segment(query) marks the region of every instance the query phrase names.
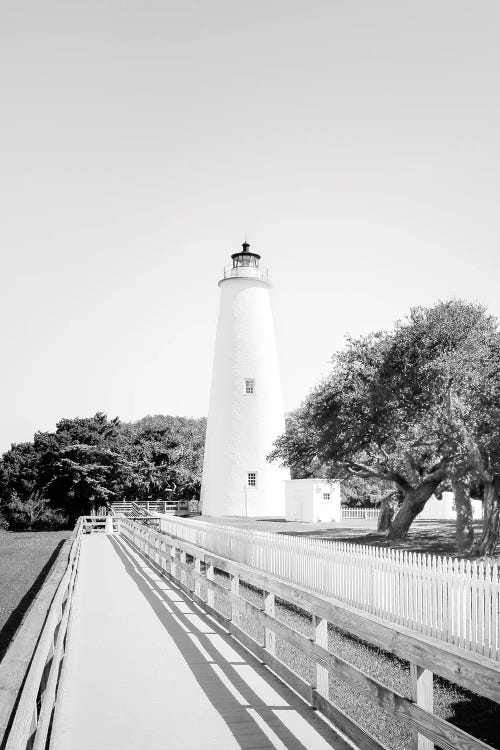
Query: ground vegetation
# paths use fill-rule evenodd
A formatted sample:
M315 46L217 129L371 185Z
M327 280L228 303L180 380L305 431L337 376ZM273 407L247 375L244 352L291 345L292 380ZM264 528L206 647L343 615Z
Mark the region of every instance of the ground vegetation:
M87 514L116 500L131 499L152 500L165 499L188 500L199 495L206 420L159 415L146 417L134 423L123 423L118 418L110 419L101 412L89 418L62 419L54 432L38 432L30 443L14 444L0 459L0 515L1 525L12 530L57 528L73 526L78 516Z
M31 532L13 532L0 530L0 661L4 655L18 627L38 592L70 532L66 531Z

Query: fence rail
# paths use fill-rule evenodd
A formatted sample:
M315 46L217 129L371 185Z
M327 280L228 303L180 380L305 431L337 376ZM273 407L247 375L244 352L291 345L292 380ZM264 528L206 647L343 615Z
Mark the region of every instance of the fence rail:
M226 629L306 700L318 709L362 750L387 750L380 742L329 699L329 674L363 695L366 700L408 721L413 733L413 749L432 750L435 744L444 750L492 750L489 746L434 714L432 705L433 673L497 702L500 698L500 666L497 662L410 631L398 625L391 625L376 617L364 613L219 555L165 532L159 533L126 519L120 519L120 533L157 566L160 572L170 577L210 614L220 620ZM396 655L410 664L411 700L329 651L328 644L328 622ZM313 637L308 637L275 618L275 597L305 609L312 614ZM313 676L310 683L292 671L278 656L276 650L276 637L282 638L314 663ZM240 596L240 582L250 584L262 591L262 605L254 604ZM246 632L242 624L242 615L263 628L263 647ZM216 580L215 570L223 571L230 578L230 588ZM230 616L222 615L220 602L216 607L215 595L231 612Z
M160 527L164 532L221 556L252 567L289 582L304 587L395 623L487 657L500 660L500 579L498 566L423 554L242 529L195 520L175 518L161 518Z
M142 515L146 515L150 513L158 513L170 515L181 515L189 513L189 502L185 500L163 500L153 501L133 500L135 501L112 502L111 509L116 513L121 513L129 516Z
M380 508L359 508L341 507L341 518L354 519L377 519L380 513Z

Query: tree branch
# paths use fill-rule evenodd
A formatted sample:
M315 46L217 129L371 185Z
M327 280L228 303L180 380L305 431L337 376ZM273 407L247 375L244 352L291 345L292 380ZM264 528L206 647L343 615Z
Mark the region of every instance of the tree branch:
M362 478L373 477L387 481L391 481L397 484L402 490L407 491L411 489L411 485L399 472L377 468L373 468L361 462L352 462L352 465L347 467L350 472L352 473L362 477Z

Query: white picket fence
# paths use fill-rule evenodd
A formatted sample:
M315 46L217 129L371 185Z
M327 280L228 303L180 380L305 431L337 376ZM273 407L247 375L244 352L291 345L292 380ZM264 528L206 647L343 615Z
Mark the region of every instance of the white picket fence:
M377 519L380 512L380 508L361 508L341 507L341 518L354 519Z
M423 554L242 529L195 520L161 517L160 528L167 533L226 558L258 569L277 577L335 599L361 610L493 659L500 660L500 590L498 566Z

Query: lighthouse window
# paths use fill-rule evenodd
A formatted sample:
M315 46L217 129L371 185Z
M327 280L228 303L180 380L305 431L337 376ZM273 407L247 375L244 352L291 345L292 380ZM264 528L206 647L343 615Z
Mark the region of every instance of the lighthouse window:
M257 482L257 473L255 472L248 472L247 475L247 482L248 486L253 487L255 487Z
M330 493L328 492L324 492L323 495L323 501L325 502L329 502L330 500Z
M245 379L245 393L248 394L253 394L255 391L255 380L253 379Z

